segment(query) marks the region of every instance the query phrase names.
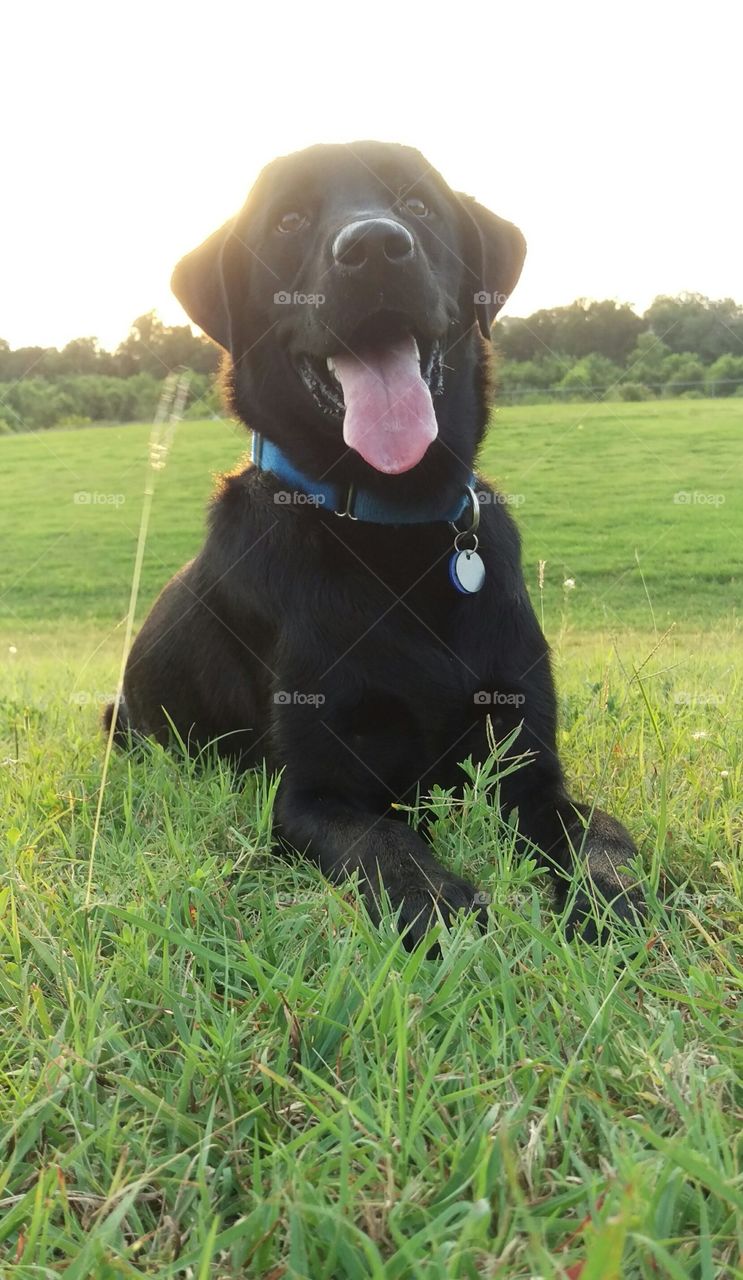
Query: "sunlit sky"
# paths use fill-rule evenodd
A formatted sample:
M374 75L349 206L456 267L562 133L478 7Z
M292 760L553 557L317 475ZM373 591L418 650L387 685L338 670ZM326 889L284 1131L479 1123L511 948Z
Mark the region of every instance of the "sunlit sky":
M258 10L250 3L81 3L23 5L17 0L3 14L0 282L0 336L14 344L62 344L75 336L96 335L105 346L116 346L136 316L154 307L169 324L185 319L168 286L174 262L239 207L260 167L276 155L319 141L394 140L417 146L450 182L521 225L529 243L527 266L507 311L518 315L583 296L614 297L644 308L656 293L691 290L743 300L741 236L741 7L733 3L584 3L520 4L387 0L365 3L264 1Z

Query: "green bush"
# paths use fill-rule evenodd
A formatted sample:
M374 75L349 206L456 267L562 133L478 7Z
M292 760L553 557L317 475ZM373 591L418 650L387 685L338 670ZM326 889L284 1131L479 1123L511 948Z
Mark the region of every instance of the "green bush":
M683 353L673 354L665 358L661 367L660 376L663 383L664 395L679 396L688 391L699 391L703 388L707 371L700 358L692 353Z
M498 392L507 398L512 398L518 403L524 402L523 396L539 391L553 390L559 383L571 361L566 361L558 357L547 356L543 358L523 361L503 360L496 368L496 385Z
M620 383L617 389L617 394L620 400L631 402L645 401L655 398L652 390L642 383L638 382L627 382L625 383Z
M8 408L4 416L10 422L12 430L32 430L47 429L57 426L77 426L91 423L149 421L155 413L165 382L144 371L127 377L99 374L69 375L54 379L40 377L26 378L10 384L0 384L0 401ZM222 414L221 402L212 375L193 373L189 387L189 406L186 417L205 417Z
M584 357L576 362L560 380L559 389L569 397L580 399L597 399L608 392L615 393L623 371L608 358L598 354L593 354Z
M721 356L707 369L705 388L708 394L712 396L727 396L738 394L743 386L743 356L737 356L726 354Z
M628 380L651 387L662 384L662 369L664 360L671 355L670 348L651 331L640 334L634 349L629 355L626 367Z
M55 425L61 428L71 428L82 427L91 425L92 421L89 417L79 414L72 413L61 417Z

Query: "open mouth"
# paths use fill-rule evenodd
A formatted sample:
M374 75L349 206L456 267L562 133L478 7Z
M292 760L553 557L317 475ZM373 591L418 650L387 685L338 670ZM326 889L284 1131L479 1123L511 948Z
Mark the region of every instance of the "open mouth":
M413 333L387 323L382 327L377 316L373 324L367 322L353 339L353 350L343 349L325 360L304 356L298 361L298 371L307 390L324 413L343 421L343 433L346 444L360 454L369 465L386 474L399 474L417 465L438 433L432 398L443 391L443 364L441 343L420 338Z

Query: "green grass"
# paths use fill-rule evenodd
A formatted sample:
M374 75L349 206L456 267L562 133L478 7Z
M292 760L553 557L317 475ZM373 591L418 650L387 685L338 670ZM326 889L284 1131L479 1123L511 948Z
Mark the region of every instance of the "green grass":
M372 928L352 889L330 890L311 867L270 857L272 780L236 780L213 761L198 769L152 749L144 760L113 757L92 873L92 900L85 900L103 752L96 725L101 702L115 686L141 503L147 430L137 427L1 439L0 744L0 1269L1 1279L143 1277L428 1278L586 1280L743 1277L743 1180L740 1173L743 1053L740 681L734 611L742 522L732 473L737 405L691 401L645 406L554 406L502 411L486 448L484 469L525 500L517 507L533 593L554 647L561 694L561 748L577 791L620 814L638 838L652 913L639 945L617 936L601 951L566 942L537 869L516 859L479 778L460 807L435 798L437 852L455 870L467 869L493 897L490 932L480 937L465 923L442 937L439 963L401 949L392 919ZM245 444L226 424L182 424L157 487L139 613L170 571L199 546L210 472L235 464ZM725 504L673 504L677 490L725 494ZM117 507L72 502L78 491L126 495ZM536 585L537 560L547 560L544 593Z
M566 577L576 582L570 603L572 621L582 629L677 626L686 629L729 624L740 612L742 594L743 470L743 400L692 400L633 404L552 405L498 410L481 458L481 468L510 497L523 534L527 583L536 597L538 561L546 561L543 601L547 628L553 632L560 623ZM57 631L61 620L112 627L126 614L139 519L149 427L131 426L22 434L0 440L0 639L36 630ZM203 536L205 505L216 473L234 467L249 447L246 434L231 422L181 423L157 492L140 595L142 616L167 576L197 551ZM75 502L78 494L97 497L99 501ZM681 493L697 500L673 501Z
M537 560L546 560L545 597L548 627L553 627L560 611L563 580L576 581L570 615L580 627L659 627L705 628L740 617L743 596L743 401L686 400L633 404L550 405L499 410L481 459L484 473L497 479L503 492L524 498L514 509L523 534L527 581L534 595Z

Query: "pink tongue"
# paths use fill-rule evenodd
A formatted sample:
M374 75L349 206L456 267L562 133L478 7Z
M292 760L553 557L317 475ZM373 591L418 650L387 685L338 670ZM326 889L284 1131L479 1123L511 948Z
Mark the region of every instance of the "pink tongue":
M346 444L358 452L366 462L380 472L395 474L407 471L419 462L436 436L438 430L430 392L420 373L418 351L413 337L409 336L383 351L366 352L360 357L347 353L333 357L333 366L343 389L345 412L343 433Z

